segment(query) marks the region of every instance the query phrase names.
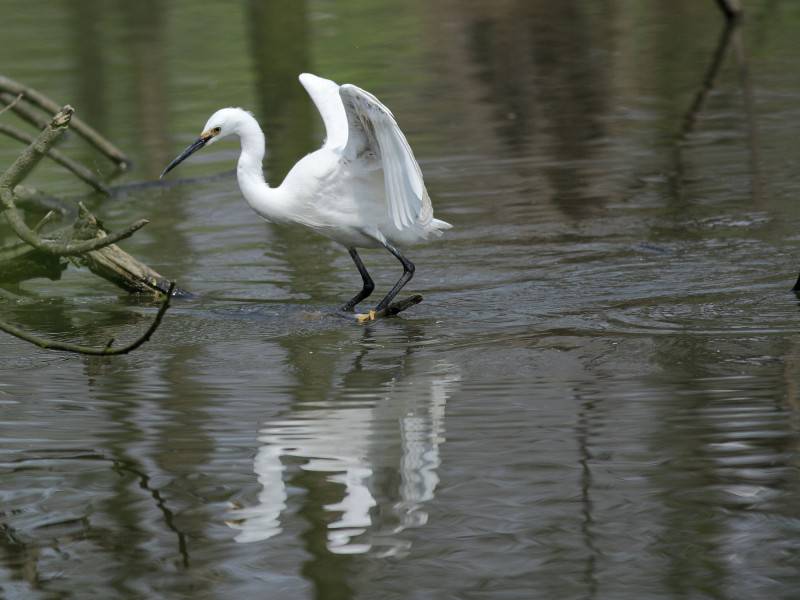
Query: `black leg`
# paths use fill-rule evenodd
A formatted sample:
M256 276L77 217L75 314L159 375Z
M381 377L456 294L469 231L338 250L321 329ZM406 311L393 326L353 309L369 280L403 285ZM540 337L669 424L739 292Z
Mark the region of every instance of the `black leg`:
M386 308L405 285L410 281L414 274L415 268L414 264L404 256L400 251L384 241L383 246L402 263L404 270L403 274L391 290L380 302L375 309L376 312Z
M369 296L374 291L374 284L367 270L355 248L349 248L348 250L350 255L358 269L363 281L363 286L361 291L349 301L341 307L341 310L346 311L352 311L356 305Z

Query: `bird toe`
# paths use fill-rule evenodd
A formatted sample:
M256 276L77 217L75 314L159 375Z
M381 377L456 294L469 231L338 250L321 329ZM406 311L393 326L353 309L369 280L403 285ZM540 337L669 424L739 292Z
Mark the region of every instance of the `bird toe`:
M376 319L377 314L375 310L370 310L367 314L362 313L356 314L356 318L359 323L364 323L368 321L372 321Z

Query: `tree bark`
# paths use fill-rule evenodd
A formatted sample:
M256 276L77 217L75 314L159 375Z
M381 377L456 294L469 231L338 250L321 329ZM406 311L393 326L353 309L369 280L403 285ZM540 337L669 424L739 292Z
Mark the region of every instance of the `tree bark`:
M97 275L131 293L138 294L146 294L159 296L166 293L171 283L157 272L139 261L114 244L113 244L76 257L72 260L84 266ZM80 204L81 214L78 223L74 226L73 237L80 239L105 239L108 235L96 218ZM186 291L174 287L173 295L189 295Z

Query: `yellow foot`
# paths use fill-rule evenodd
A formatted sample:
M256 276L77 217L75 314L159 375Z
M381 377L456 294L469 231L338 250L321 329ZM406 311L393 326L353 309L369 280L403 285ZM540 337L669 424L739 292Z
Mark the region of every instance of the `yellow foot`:
M376 319L376 313L374 310L370 310L369 313L365 314L361 313L356 315L356 318L359 323L364 323L368 321L372 321Z

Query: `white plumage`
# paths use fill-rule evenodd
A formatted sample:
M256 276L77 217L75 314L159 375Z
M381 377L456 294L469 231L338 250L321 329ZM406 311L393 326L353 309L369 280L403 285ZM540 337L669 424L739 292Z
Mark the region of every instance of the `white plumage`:
M265 152L265 136L253 115L240 108L224 108L214 113L206 124L200 138L191 145L166 168L161 177L197 150L229 135L239 135L242 150L237 165L237 179L243 196L256 213L270 222L301 224L345 246L349 251L362 276L364 287L343 309L350 310L373 291L374 285L356 250L361 247L384 247L403 263L404 274L375 310L385 309L413 274L414 266L398 248L440 235L450 224L434 218L431 201L424 184L422 172L406 139L391 112L375 96L351 84L341 85L305 72L298 77L320 112L326 129L326 139L321 148L298 161L278 187L270 187L264 179L262 164Z

